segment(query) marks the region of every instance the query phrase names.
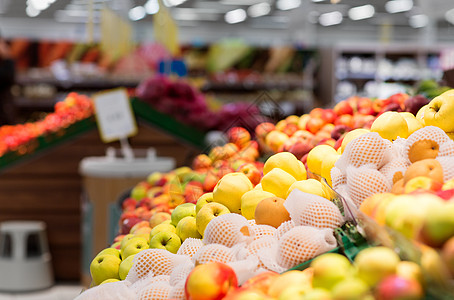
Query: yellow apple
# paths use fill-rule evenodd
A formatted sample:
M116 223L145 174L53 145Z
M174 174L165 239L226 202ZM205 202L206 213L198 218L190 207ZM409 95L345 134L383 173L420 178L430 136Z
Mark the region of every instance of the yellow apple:
M322 183L315 179L306 179L308 180L303 180L294 182L290 187L287 192L287 196L295 189L297 189L303 192L304 192L320 196L326 198L326 196Z
M285 171L291 175L297 180L303 180L307 178L306 170L303 164L296 157L296 156L289 152L281 152L276 154L275 154L268 158L265 163L263 169L263 174L265 175L275 168L279 168Z
M306 125L309 119L311 118L309 114L304 114L299 118L297 126L298 124L298 126L301 130L305 130L306 129Z
M214 188L213 193L213 201L221 204L228 208L230 212L237 213L241 213L241 198L243 194L251 190L252 190L253 186L250 180L244 173L240 172L233 172L235 173L230 173L221 178Z
M362 128L358 128L350 131L345 135L342 141L341 145L338 150L341 149L339 154L342 154L348 144L349 143L353 140L361 135L365 134L370 132L370 130Z
M332 147L328 145L318 145L309 151L307 158L307 162L308 170L313 174L317 175L321 175L322 162L326 159L326 157L333 155L337 155L337 154L336 150Z
M260 201L266 198L273 197L275 197L275 195L271 193L266 191L253 189L254 190L249 191L244 194L243 195L241 199L241 213L245 218L249 220L254 219L255 210L257 206Z
M424 126L425 126L424 118L425 112L429 105L429 104L426 105L420 108L415 117L416 117L417 120Z
M162 223L154 227L150 233L150 239L155 235L160 232L164 232L163 231L176 233L176 227L171 224Z
M167 220L169 220L171 219L171 215L169 213L165 212L157 212L150 217L149 222L150 227L153 228L158 225Z
M268 295L274 298L278 298L283 291L289 287L296 285L307 287L307 291L311 289L311 284L312 278L310 273L304 272L296 270L292 270L284 273L279 276L273 280L268 290Z
M331 170L334 166L336 162L340 157L342 155L336 154L335 154L327 156L322 162L321 167L321 177L325 179L330 186L332 186L331 171Z
M114 248L106 248L99 252L96 256L104 255L105 254L109 255L113 255L119 258L120 258L120 251L118 249Z
M324 288L330 290L339 282L353 275L354 273L354 269L352 265L348 259L344 256L340 254L334 253L326 253L328 254L323 254L317 257L312 261L310 265L313 270L313 287Z
M416 263L415 262L407 261L401 261L397 266L396 271L396 275L403 278L412 279L417 281L421 284L425 283L424 282L424 279L421 267Z
M133 265L133 260L135 256L135 254L133 254L122 260L119 267L119 276L121 280L125 280L126 276L128 275L129 271Z
M425 126L411 113L409 112L399 112L400 115L404 118L407 123L408 129L408 135L409 135Z
M196 218L191 216L187 216L179 221L177 226L176 229L176 233L180 238L183 242L184 241L188 238L200 238L202 237L197 230L196 223Z
M121 280L114 278L109 278L111 279L107 279L100 283L99 285L101 285L106 283L117 282Z
M362 280L358 278L348 278L343 280L338 283L333 287L332 292L333 300L361 299L370 299L370 300L374 299L371 293L369 286Z
M198 213L203 206L204 205L208 203L213 202L213 194L212 192L208 192L199 197L196 204L196 214Z
M428 105L424 113L423 119L426 126L436 126L440 128L446 132L454 132L454 124L453 120L454 110L454 89L451 89L434 98Z
M376 118L371 127L371 132L376 132L383 138L387 139L392 141L398 138L396 137L407 138L409 133L407 122L404 117L397 112L393 111L387 111Z
M359 252L357 256L355 257L354 262L357 268L357 274L359 278L363 280L371 287L375 286L379 282L387 276L396 274L397 265L400 261L399 257L392 249L385 247L380 246L376 247L367 248Z
M126 243L121 249L121 255L123 259L125 259L129 256L137 253L141 251L149 248L148 241L148 240L142 237L134 237L126 242Z
M296 180L292 175L279 168L274 168L264 176L261 181L262 189L275 195L280 198L285 198L287 195L287 191L290 187Z
M279 148L289 139L289 136L286 134L277 130L273 130L266 135L265 142L268 147L274 152L278 152Z

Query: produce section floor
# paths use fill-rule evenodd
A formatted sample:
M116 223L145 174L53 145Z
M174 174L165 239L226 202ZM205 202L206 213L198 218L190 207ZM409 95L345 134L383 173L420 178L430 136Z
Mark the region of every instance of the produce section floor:
M8 293L0 292L0 300L72 300L78 296L82 291L83 287L76 284L73 285L69 284L56 284L50 288L33 292L21 293Z

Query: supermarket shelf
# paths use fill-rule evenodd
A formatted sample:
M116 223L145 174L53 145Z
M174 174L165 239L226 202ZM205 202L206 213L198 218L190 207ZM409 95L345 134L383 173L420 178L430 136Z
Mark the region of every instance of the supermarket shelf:
M141 121L158 128L175 137L184 143L192 145L201 150L205 149L205 133L185 124L181 123L170 116L157 111L146 103L141 101L136 98L133 98L131 104L136 115Z

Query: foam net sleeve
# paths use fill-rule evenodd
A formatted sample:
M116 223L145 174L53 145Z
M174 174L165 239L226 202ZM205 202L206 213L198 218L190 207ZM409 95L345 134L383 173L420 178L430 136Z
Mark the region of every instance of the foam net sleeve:
M235 250L220 244L209 244L200 248L199 250L193 258L195 265L208 263L211 262L220 262L225 263L232 262L236 260L235 255Z
M379 170L384 176L389 185L392 187L393 183L393 179L396 173L401 172L402 176L406 173L405 172L409 165L407 159L400 157L401 158L396 158L392 160L385 165L381 168Z
M189 274L193 269L195 266L193 262L189 261L184 263L183 263L176 266L172 271L169 277L169 283L171 286L175 286L179 284L181 282L185 282L186 279Z
M185 300L185 281L182 281L177 284L178 285L173 286L169 295L169 299Z
M278 239L281 237L288 231L296 226L294 222L291 220L284 222L276 229L274 236L277 240Z
M133 265L128 274L126 280L133 283L150 274L150 272L153 276L164 275L169 275L175 266L191 260L188 256L174 254L164 249L147 249L143 250L136 254Z
M131 285L131 289L133 289L134 290L136 294L140 294L140 291L152 284L159 282L164 282L168 283L171 276L167 275L163 275L153 276L153 274L149 273L148 275L135 282Z
M340 169L336 167L333 167L330 172L331 179L332 181L332 185L333 189L335 189L342 184L345 184L346 182L346 176L342 173Z
M193 238L187 238L181 245L177 252L178 255L184 255L189 256L191 259L195 254L204 244L202 240L201 239Z
M334 249L337 245L337 241L333 234L333 230L328 228L320 229L308 226L297 226L286 233L280 240L278 246L277 259L277 263L284 268L288 269L311 259L321 254Z
M252 239L252 230L246 218L241 215L234 213L227 214L221 215L211 220L208 224L205 230L204 235L203 242L206 244L219 244L223 245L227 247L231 247L239 243L247 241Z
M292 221L298 226L312 226L318 228L329 228L333 229L337 228L343 224L343 217L337 206L332 202L320 196L303 192L295 188L285 200L284 205L290 215Z
M452 140L448 140L450 141L445 142L440 145L439 150L438 157L443 157L447 156L454 157L454 141Z
M94 287L90 288L79 295L74 299L79 300L88 300L101 299L124 300L137 300L137 294L133 290L128 287L128 282L122 281L117 282L107 283Z
M273 227L268 225L262 224L261 225L257 225L251 226L253 239L254 240L260 239L265 236L274 236L275 232L276 232L276 228Z
M454 179L454 157L446 156L440 156L442 157L437 157L436 160L439 161L442 166L443 170L443 176L444 182L451 180L453 177Z
M259 268L260 261L259 260L257 256L250 256L246 258L245 259L227 263L234 271L236 275L238 282L239 285L241 285L249 279L253 277L256 273Z
M382 138L378 133L370 132L357 137L348 144L341 156L335 164L341 171L346 170L347 167L351 165L358 167L369 164L373 165L378 169L388 162L391 156L391 150L392 142Z
M350 198L358 208L364 200L368 197L372 195L377 193L381 193L390 192L392 186L383 174L377 170L372 166L366 166L368 165L357 168L351 166L347 168L347 178L348 194Z
M416 131L409 136L406 141L405 150L405 157L408 158L409 156L409 152L414 143L418 141L425 140L431 140L436 142L440 146L446 142L451 141L450 139L444 131L438 127L434 126L426 126Z
M263 266L263 268L269 271L273 271L279 273L283 273L286 269L278 264L277 260L278 244L277 242L276 242L267 247L260 248L257 253L257 257L259 258L260 262L259 266Z
M172 290L172 288L168 283L164 282L156 282L145 287L145 288L140 291L138 299L141 300L165 300L169 299L170 294Z

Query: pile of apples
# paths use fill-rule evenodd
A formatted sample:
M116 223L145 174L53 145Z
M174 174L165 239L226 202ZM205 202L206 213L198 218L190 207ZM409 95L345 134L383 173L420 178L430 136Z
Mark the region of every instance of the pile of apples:
M352 263L345 256L335 253L322 254L313 260L308 268L302 271L296 270L291 270L281 274L268 271L252 277L239 287L237 278L233 269L223 263L209 263L195 267L188 276L185 285L185 291L186 299L225 299L229 300L252 299L277 299L282 300L299 299L303 300L316 299L330 299L334 300L355 299L375 299L379 300L404 299L424 299L424 287L423 272L420 266L413 262L401 260L397 254L389 248L377 246L364 249L358 253ZM201 285L213 287L209 289L199 289Z
M57 102L55 105L55 111L46 115L43 120L35 122L29 122L24 124L10 125L5 125L0 127L0 157L6 153L12 151L18 151L18 153L23 154L32 149L27 149L27 145L40 136L58 131L67 127L79 121L87 118L93 115L94 109L91 99L86 96L72 92L68 94L66 98L62 101Z
M399 93L391 96L385 99L372 99L364 97L351 97L336 104L333 109L314 108L309 114L305 114L299 117L294 115L290 116L283 120L279 121L276 125L265 122L256 127L255 131L258 142L265 152L275 153L285 151L293 153L297 158L302 159L314 146L326 144L338 149L346 133L354 129L360 128L369 129L376 118L387 111L406 112L414 114L423 106L428 104L429 100L421 95L410 96L406 94Z

